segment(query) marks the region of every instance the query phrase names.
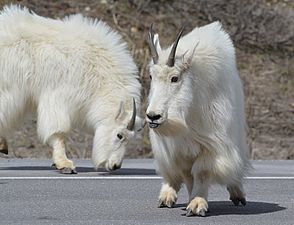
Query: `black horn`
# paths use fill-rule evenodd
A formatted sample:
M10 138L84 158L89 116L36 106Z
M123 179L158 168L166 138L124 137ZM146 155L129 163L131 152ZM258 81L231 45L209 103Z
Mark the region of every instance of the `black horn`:
M133 100L133 111L131 119L128 124L127 127L128 130L133 131L135 126L136 114L136 105L134 97Z
M154 36L153 23L152 23L149 30L148 41L150 49L151 54L154 64L157 64L158 60L158 54L156 48L154 44Z
M175 56L178 43L183 33L185 26L184 24L179 32L175 41L172 47L172 49L169 55L168 61L167 61L166 65L170 66L168 67L173 67L175 62Z

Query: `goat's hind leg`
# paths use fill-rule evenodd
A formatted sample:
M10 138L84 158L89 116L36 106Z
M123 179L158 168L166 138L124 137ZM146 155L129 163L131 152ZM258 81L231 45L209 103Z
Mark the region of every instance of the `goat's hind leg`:
M8 147L6 139L4 137L0 137L0 152L7 155L8 153Z
M228 184L227 189L230 195L230 199L236 207L237 206L238 206L240 202L242 205L246 205L246 200L245 195L243 189L243 185L241 184L232 184L234 185L229 185Z
M21 91L12 89L14 90L7 91L5 90L0 90L0 152L6 154L8 154L8 147L7 142L3 135L7 134L10 131L15 127L17 127L22 120L24 116L26 109L26 100L25 96Z

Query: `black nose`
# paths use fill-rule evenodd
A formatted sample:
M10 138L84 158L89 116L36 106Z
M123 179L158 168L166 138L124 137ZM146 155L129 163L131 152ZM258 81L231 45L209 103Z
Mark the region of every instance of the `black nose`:
M153 120L157 120L161 118L161 115L160 114L156 114L153 112L151 112L147 114L147 116L150 120L155 121Z

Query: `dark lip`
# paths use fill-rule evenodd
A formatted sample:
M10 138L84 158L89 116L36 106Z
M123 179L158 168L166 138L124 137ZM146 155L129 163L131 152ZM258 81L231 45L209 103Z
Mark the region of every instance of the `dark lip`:
M150 129L151 128L154 129L152 128L156 128L161 124L151 122L148 123Z

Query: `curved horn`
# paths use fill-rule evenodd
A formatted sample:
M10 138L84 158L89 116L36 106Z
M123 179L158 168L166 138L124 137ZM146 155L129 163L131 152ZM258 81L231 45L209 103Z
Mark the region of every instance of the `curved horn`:
M157 64L158 60L158 54L156 48L154 44L154 36L153 23L152 23L149 30L148 41L150 49L151 54L154 64Z
M178 43L181 37L185 27L185 26L186 25L182 26L181 30L180 30L174 43L171 51L167 62L166 65L170 66L168 67L173 67L175 62L175 58L176 50Z
M130 121L127 126L127 129L131 131L133 131L135 126L136 114L136 105L134 97L133 100L133 113Z

